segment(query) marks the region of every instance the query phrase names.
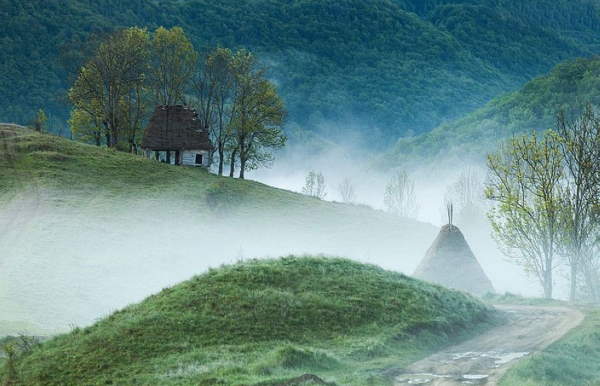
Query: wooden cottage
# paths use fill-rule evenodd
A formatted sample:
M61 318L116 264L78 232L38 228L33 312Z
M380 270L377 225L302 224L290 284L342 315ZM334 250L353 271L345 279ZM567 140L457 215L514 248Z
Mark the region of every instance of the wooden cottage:
M148 158L155 159L168 164L206 167L210 167L210 154L212 147L207 130L194 110L181 105L173 106L157 106L153 115L144 133L142 148Z

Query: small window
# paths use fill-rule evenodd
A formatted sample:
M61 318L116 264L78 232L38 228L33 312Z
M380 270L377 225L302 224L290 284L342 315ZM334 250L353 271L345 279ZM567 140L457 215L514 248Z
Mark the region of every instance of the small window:
M195 164L198 165L202 165L203 163L203 155L201 154L196 154L195 157Z

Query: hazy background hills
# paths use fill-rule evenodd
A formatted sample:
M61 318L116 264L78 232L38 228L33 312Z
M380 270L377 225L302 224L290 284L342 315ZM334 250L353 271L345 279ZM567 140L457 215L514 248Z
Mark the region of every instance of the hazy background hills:
M344 134L348 127L359 128L374 146L402 136L426 132L446 121L459 117L479 107L500 94L512 91L566 59L594 54L600 46L598 1L585 0L567 1L545 0L508 1L504 0L373 0L368 2L357 0L324 1L308 0L225 0L217 2L205 0L166 1L72 0L0 0L0 91L0 121L29 122L39 107L44 107L51 117L50 126L57 131L68 116L68 107L64 100L70 77L80 65L90 48L90 36L103 34L124 26L182 26L199 48L218 45L231 47L244 46L256 51L272 67L271 76L278 84L290 112L289 123L334 136Z
M410 163L441 160L480 163L488 152L494 151L499 142L513 135L554 128L558 111L564 111L571 120L584 105L590 103L596 106L600 103L600 57L574 59L558 65L547 74L530 81L517 91L497 97L483 107L463 117L443 124L429 132L412 137L406 137L399 140L392 149L382 158L386 164L394 166Z

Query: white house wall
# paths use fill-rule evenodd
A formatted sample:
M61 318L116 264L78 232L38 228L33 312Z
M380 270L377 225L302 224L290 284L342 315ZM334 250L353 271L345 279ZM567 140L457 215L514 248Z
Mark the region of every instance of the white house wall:
M182 164L189 166L200 166L209 167L209 152L204 150L189 150L183 151L182 158ZM202 161L203 161L201 165L195 164L196 154L202 154Z

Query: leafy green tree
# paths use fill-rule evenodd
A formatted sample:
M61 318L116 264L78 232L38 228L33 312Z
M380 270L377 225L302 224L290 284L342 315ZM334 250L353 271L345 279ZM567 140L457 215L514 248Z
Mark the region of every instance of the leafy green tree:
M271 150L283 147L287 141L282 129L285 115L283 102L277 93L274 85L266 79L264 69L258 68L256 59L249 51L241 50L236 53L233 62L235 76L234 85L234 110L231 128L233 133L234 149L231 154L239 154L240 171L239 178L244 179L246 169L253 169L272 161L272 156Z
M154 94L156 103L163 105L174 105L180 103L184 103L184 95L196 70L198 55L193 46L185 34L182 28L174 26L171 30L160 27L154 32L151 44L152 48L152 52L151 69L149 75L149 81Z
M598 209L600 205L600 117L593 109L591 105L587 105L579 117L572 121L567 118L564 112L558 113L557 130L561 137L560 145L566 166L565 187L562 194L563 202L565 209L563 238L564 242L564 254L570 267L570 300L577 300L578 276L582 273L594 301L600 301L600 285L595 268L600 257L593 253L600 230L600 224L598 220Z
M518 262L526 271L535 275L542 287L546 298L553 298L553 272L557 264L555 257L560 246L561 219L562 215L561 186L564 177L563 172L564 165L558 136L553 131L548 131L540 138L535 134L513 138L506 146L496 153L488 156L488 165L490 176L486 188L486 197L498 204L490 210L489 217L492 224L494 236L504 253Z
M107 146L112 147L117 145L124 128L123 115L123 104L130 93L143 85L148 66L149 50L149 33L144 29L133 27L121 30L108 37L99 47L95 54L83 67L69 93L70 100L77 109L88 112L91 116L98 114L104 127L104 131Z

